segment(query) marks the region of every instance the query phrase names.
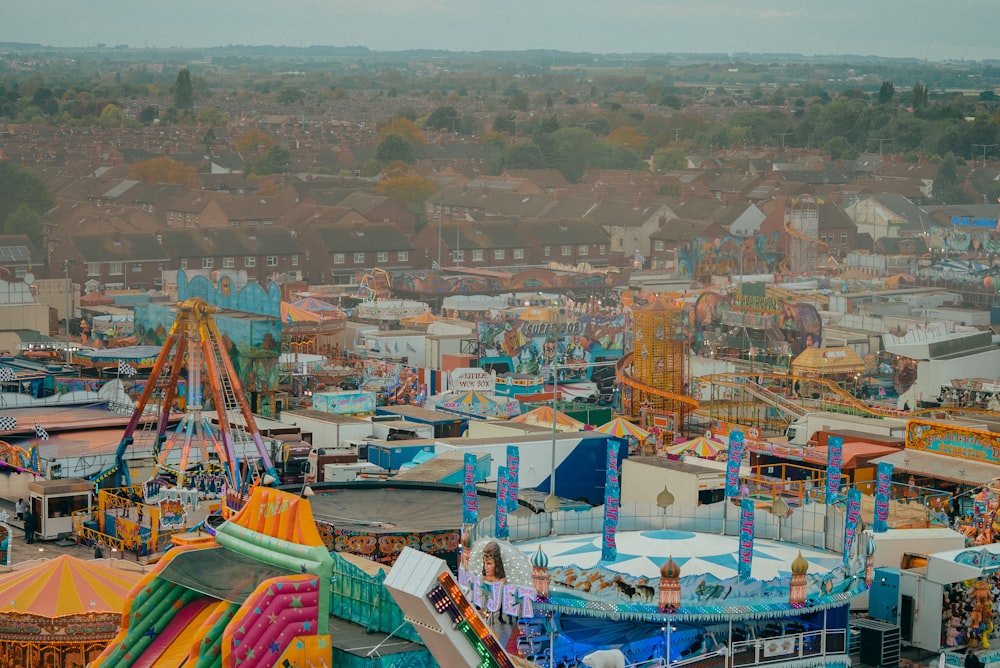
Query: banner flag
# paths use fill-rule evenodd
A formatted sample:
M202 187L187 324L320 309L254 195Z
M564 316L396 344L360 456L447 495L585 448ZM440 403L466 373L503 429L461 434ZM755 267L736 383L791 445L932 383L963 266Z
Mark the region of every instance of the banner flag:
M735 429L730 431L724 494L726 498L738 497L739 493L739 478L744 446L744 436L743 432Z
M850 552L857 534L861 514L862 504L862 495L860 490L853 488L849 490L847 497L847 512L845 524L845 529L843 555L844 563L848 563L850 556Z
M498 474L496 506L495 521L495 537L498 539L507 539L509 536L509 528L507 520L509 477L508 471L506 467L499 467Z
M469 453L465 453L464 458L463 506L463 524L469 525L478 523L478 503L475 478L475 472L477 461L476 455Z
M517 446L508 445L506 451L506 464L509 478L508 483L508 512L514 512L518 508L519 490L519 451Z
M888 520L891 483L891 479L893 471L893 465L885 462L880 462L877 468L877 480L874 501L874 516L872 526L873 533L881 533L886 532L888 528L887 524Z
M746 498L741 500L740 505L741 512L740 517L738 578L742 582L750 579L753 553L754 533L754 523L755 505L753 500Z
M843 438L839 436L829 436L828 441L827 472L825 502L828 506L837 500L840 482L843 457Z
M617 557L616 534L619 516L620 498L620 479L618 463L619 450L622 443L617 439L612 438L607 441L607 453L605 491L604 514L602 542L602 561L614 562Z

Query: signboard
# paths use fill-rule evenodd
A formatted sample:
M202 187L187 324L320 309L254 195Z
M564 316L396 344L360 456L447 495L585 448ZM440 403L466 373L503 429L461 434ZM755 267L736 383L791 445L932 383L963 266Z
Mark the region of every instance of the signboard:
M451 385L453 391L463 392L474 391L489 393L493 393L495 389L495 378L485 370L477 368L456 368L451 371Z
M313 409L328 413L339 414L372 414L375 410L375 393L367 391L346 391L342 392L313 393Z
M951 221L953 226L962 227L982 228L992 230L997 229L998 220L995 218L975 218L968 216L952 216Z
M984 430L972 429L917 420L912 420L907 423L906 434L906 448L994 464L1000 459L1000 435Z

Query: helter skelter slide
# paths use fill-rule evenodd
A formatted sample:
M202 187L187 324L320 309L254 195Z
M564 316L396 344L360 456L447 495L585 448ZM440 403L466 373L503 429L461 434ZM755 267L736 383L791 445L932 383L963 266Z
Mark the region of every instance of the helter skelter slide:
M126 602L120 632L92 664L92 668L270 668L289 665L308 666L307 658L330 657L329 628L330 581L333 561L316 528L308 500L272 488L256 486L245 506L229 521L220 526L212 543L172 548L148 575L138 582Z

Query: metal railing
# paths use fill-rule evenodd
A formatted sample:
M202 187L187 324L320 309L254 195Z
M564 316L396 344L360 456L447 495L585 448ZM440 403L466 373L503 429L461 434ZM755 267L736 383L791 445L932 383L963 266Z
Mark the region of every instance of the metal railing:
M814 630L801 633L762 638L733 643L730 655L730 666L734 667L762 665L812 657L847 654L847 635L845 630Z

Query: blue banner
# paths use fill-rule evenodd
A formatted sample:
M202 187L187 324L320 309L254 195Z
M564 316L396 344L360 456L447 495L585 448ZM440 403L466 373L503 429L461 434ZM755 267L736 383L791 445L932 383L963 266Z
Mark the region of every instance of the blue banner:
M754 521L755 505L753 499L743 499L740 503L741 515L740 513L739 547L738 577L741 582L750 579L753 553L754 531Z
M725 489L725 498L737 497L739 494L739 478L744 446L744 436L743 432L735 429L730 431L727 462Z
M843 457L843 438L839 436L830 436L828 439L828 447L826 488L825 501L827 505L834 503L837 499L840 482Z
M619 516L620 498L620 479L618 463L618 458L621 441L614 439L608 439L606 470L605 493L603 530L602 541L602 561L614 562L617 557L616 534Z
M847 496L847 511L845 524L844 545L843 556L845 564L850 560L850 553L857 534L862 508L862 495L859 489L850 489Z
M518 508L519 490L519 451L517 446L508 445L506 451L506 464L508 472L509 483L508 494L508 512L513 512Z
M509 480L508 472L506 467L499 467L498 475L496 505L495 522L495 537L498 539L507 539L509 536L509 529L507 517L508 500Z
M462 520L463 524L474 524L478 523L478 505L475 476L477 457L471 453L464 453L464 460L463 503L463 511Z
M874 501L874 517L872 525L872 531L876 533L882 533L887 531L887 524L889 512L889 506L891 482L891 478L893 471L893 465L889 463L883 462L878 464L877 473L877 480Z

